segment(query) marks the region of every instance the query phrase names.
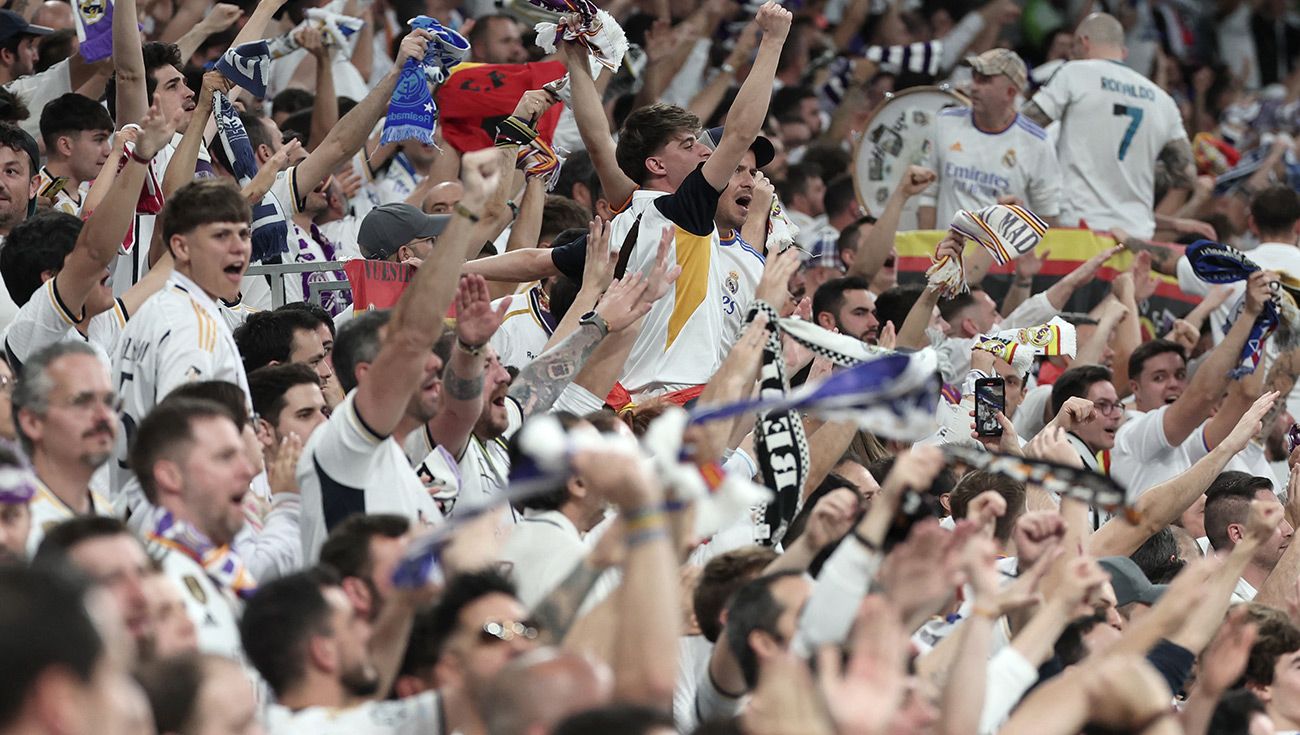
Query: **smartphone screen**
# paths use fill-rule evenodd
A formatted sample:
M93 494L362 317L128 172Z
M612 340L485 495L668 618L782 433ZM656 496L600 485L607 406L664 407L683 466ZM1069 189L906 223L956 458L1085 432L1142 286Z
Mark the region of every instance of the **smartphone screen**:
M980 436L1002 436L1003 430L995 414L1005 410L1005 385L1002 378L985 378L976 380L975 387L975 415L976 433Z

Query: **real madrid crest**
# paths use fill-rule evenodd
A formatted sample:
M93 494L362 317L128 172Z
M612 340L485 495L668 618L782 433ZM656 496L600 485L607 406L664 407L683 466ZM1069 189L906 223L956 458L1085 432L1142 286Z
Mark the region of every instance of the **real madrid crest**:
M738 291L738 273L735 271L730 271L724 283L727 290L734 296Z
M84 23L88 24L92 24L104 17L106 6L104 0L80 0L77 4L78 10Z
M207 605L207 595L197 578L191 575L185 575L182 580L186 588L189 592L201 605Z
M1014 149L1008 149L1005 154L1002 160L1003 164L1008 168L1014 168L1016 164L1016 154Z

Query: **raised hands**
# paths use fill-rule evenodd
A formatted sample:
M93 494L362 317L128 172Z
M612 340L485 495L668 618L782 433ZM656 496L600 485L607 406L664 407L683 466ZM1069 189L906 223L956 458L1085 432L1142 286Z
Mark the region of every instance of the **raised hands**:
M501 157L494 148L487 148L467 153L461 159L462 182L465 192L461 202L468 206L481 206L497 190L501 174L499 162ZM403 41L403 50L409 43L422 42L427 35L426 31L416 30Z
M428 44L433 38L428 31L421 29L416 29L402 39L395 62L395 68L400 70L408 59L414 59L422 62L427 52ZM495 159L497 153L489 147L488 151L492 153Z
M803 534L810 548L820 550L847 534L855 521L859 505L859 499L855 491L847 488L839 488L825 495L817 501L810 514Z
M1223 444L1235 454L1245 449L1253 438L1259 434L1263 427L1263 421L1281 394L1275 391L1261 395L1244 414L1233 429L1224 440Z
M179 109L170 120L164 118L156 103L148 111L140 124L140 132L136 135L135 153L142 158L151 159L170 142L180 122L184 112Z
M614 281L600 300L595 311L605 322L610 333L620 331L632 325L650 310L652 304L642 298L648 286L647 280L640 274L632 274Z
M792 247L766 260L761 278L754 297L765 302L779 312L783 311L786 304L789 300L789 280L799 268L801 257L799 250Z
M1244 311L1252 316L1257 315L1263 310L1265 303L1271 299L1272 283L1277 281L1276 273L1265 271L1256 271L1249 275L1247 283Z
M313 57L319 59L326 58L330 50L325 46L324 37L320 30L311 26L306 26L297 32L296 38L300 45L304 49Z
M755 22L763 34L763 43L774 42L783 43L791 27L793 16L790 12L777 3L770 1L763 4L759 9L755 17Z
M486 344L500 326L510 302L504 299L499 307L494 310L491 304L491 299L485 279L477 275L461 275L455 299L456 311L456 333L458 341L470 348L477 348Z
M922 166L910 165L899 182L899 190L908 198L918 195L931 185L937 178L936 172Z
M585 254L582 288L593 294L603 293L612 281L619 253L611 251L609 247L610 225L598 216L589 222L589 228Z
M299 489L295 474L297 465L303 446L303 440L295 433L291 433L282 438L273 458L266 466L267 478L272 494L290 493L297 494Z

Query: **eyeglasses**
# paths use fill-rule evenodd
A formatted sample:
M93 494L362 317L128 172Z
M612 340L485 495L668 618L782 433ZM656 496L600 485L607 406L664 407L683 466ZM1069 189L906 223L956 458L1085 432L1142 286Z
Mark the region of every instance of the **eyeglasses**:
M1094 408L1102 415L1111 415L1122 412L1123 408L1121 403L1104 400L1093 401Z
M482 626L479 636L481 642L489 644L499 642L508 642L517 638L521 638L532 641L537 639L540 634L536 626L530 621L519 622L515 621L489 621Z

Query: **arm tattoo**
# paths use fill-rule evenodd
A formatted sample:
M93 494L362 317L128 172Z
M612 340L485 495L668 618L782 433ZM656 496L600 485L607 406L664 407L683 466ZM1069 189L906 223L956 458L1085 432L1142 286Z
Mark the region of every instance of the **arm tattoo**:
M450 361L449 362L443 376L444 389L450 399L461 401L468 401L476 399L482 395L484 386L484 374L481 369L476 375L465 377L460 375L455 372Z
M566 578L532 610L532 616L536 620L547 645L557 645L561 643L577 619L577 613L588 594L602 574L603 570L593 568L585 560L578 563Z
M1152 257L1152 267L1157 272L1168 275L1176 275L1176 267L1178 256L1175 251L1167 247L1146 242L1138 238L1129 236L1122 244L1127 248L1135 253L1140 252L1149 252Z
M1158 159L1166 168L1168 179L1169 188L1190 189L1195 183L1195 171L1193 154L1189 141L1185 139L1179 139L1166 144L1159 154Z
M525 367L519 374L507 394L518 403L525 418L539 412L547 411L563 391L576 376L601 341L601 334L595 326L582 325L573 333Z
M1043 127L1045 127L1053 121L1036 103L1029 101L1020 110L1021 114Z

